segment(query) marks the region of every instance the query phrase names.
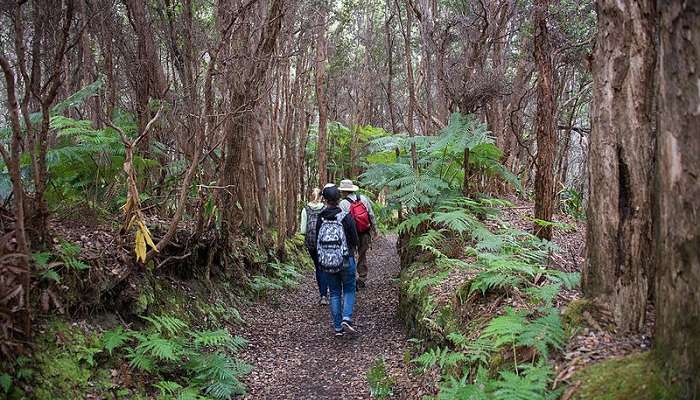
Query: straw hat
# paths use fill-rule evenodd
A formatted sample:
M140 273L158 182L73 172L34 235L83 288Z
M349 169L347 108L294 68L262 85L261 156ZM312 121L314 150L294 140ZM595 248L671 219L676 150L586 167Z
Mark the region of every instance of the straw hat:
M359 190L358 186L354 185L352 181L348 179L343 179L345 180L341 180L339 187L338 187L341 192L355 192Z

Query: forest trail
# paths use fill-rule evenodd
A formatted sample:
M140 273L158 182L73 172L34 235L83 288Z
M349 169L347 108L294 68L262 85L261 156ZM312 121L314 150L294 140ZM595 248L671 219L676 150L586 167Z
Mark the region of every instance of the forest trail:
M249 389L247 399L369 399L370 393L366 375L376 360L384 357L387 371L397 381L393 391L397 398L408 398L410 393L407 368L403 360L405 351L409 344L397 315L399 260L396 251L396 236L376 239L368 255L369 271L367 288L358 291L354 319L361 331L358 335L348 335L338 338L333 335L328 306L318 306L318 292L313 271L306 273L299 287L287 293L278 293L278 301L272 300L253 306L243 314L249 324L240 333L251 342L242 355L243 359L254 366L252 373L245 379Z

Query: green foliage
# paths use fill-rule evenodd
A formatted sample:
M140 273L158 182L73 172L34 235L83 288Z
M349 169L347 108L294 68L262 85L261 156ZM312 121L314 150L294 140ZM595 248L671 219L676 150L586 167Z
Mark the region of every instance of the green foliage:
M498 378L491 378L485 369L480 368L473 383L469 383L465 376L461 380L451 377L441 388L438 400L461 400L465 399L476 400L551 400L558 398L561 394L561 390L553 391L547 388L553 374L551 366L541 362L535 365L524 365L518 373L511 371L500 371Z
M102 345L107 352L111 355L114 350L120 347L126 343L131 337L131 333L126 331L120 326L112 330L104 332L101 339L102 341Z
M431 209L410 216L399 227L399 232L412 233L421 227L420 234L414 234L411 244L435 256L432 268L426 266L420 276L412 278L404 288L406 294L415 297L427 287L439 284L447 274L444 265L464 265L477 272L475 276L471 276L458 293L458 303L466 303L477 294L485 296L494 291L526 297L520 308L506 308L505 313L490 320L475 321L475 325L467 328L468 336L461 331L464 327L446 327L441 331L446 337L448 346L430 348L413 361L423 369L438 368L442 374L442 383L438 399L554 399L561 392L549 390L548 386L553 378L548 359L551 353L562 348L567 337L558 309L553 307L554 300L563 288L572 288L579 284L579 273L568 273L546 267L556 246L529 233L514 228L499 220L497 208L509 204L498 200L474 200L450 196L432 204ZM444 255L447 239L453 236L470 238L465 250L471 264L461 260L453 260ZM526 363L518 358L520 354L528 354L534 358ZM440 310L432 309L428 315L441 314ZM489 227L483 221L490 220Z
M578 220L584 220L586 215L585 212L583 194L572 187L564 187L558 194L560 201L560 207L563 212Z
M455 113L450 119L448 126L439 132L438 136L424 136L411 138L399 135L381 137L370 142L368 147L374 154L368 159L374 161L360 177L364 185L379 190L386 187L389 189L388 201L398 203L410 210L426 206L432 206L446 198L453 197L460 192L464 176L464 154L466 149L469 153L469 169L474 172L491 176L497 176L514 186L517 190L522 191L519 179L511 173L499 163L502 153L496 146L485 125L471 115L465 116ZM416 147L418 157L417 168L413 168L410 153L412 145Z
M90 269L90 265L78 259L81 249L79 245L73 243L63 242L57 246L56 252L40 252L32 254L32 258L36 267L37 274L40 280L49 283L61 283L61 273L78 272Z
M86 198L90 199L96 204L112 201L115 208L119 203L121 196L112 196L114 188L123 189L123 166L125 154L124 146L118 133L111 128L93 129L91 121L76 120L62 116L54 116L51 120L50 128L56 132L57 142L47 153L47 166L52 183L46 197L51 204L59 205L65 202L72 204L84 202ZM157 166L157 162L134 154L134 166L138 173L142 173L146 168ZM127 128L128 120L121 119L120 123L123 129Z
M294 264L275 261L267 264L268 270L265 274L255 275L250 282L249 286L257 296L264 296L270 291L293 287L297 286L302 275Z
M572 382L579 387L571 397L575 400L609 400L624 399L647 400L668 400L685 398L677 386L672 386L667 380L669 374L656 359L653 352L645 352L628 355L624 357L614 358L597 363L591 364L580 370L573 376Z
M162 397L228 399L234 396L245 394L245 386L239 381L240 377L250 372L250 367L229 355L243 348L247 343L243 338L231 336L229 332L224 330L192 331L185 322L173 316L165 315L156 315L149 317L143 317L149 324L145 331L125 331L121 328L103 333L101 340L102 347L112 355L117 349L130 360L129 364L133 369L150 373L165 378L153 386L160 391ZM174 381L172 377L179 377L178 381Z
M370 394L373 398L384 399L393 396L393 387L395 383L394 379L388 373L384 358L379 358L367 372L367 378L370 389Z

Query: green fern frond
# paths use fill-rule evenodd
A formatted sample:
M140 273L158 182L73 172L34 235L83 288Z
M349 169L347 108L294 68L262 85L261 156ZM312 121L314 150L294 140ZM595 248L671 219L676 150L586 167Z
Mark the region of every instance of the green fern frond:
M188 326L187 323L173 316L165 315L156 315L151 317L143 316L141 318L151 323L151 324L156 331L160 333L167 333L171 335L175 334L189 327Z
M402 234L409 233L415 230L419 226L426 221L430 220L430 214L426 213L415 214L410 216L405 220L397 226L397 233Z
M526 317L524 312L508 308L505 315L494 318L482 332L481 337L487 339L491 339L495 347L499 347L514 343L525 328L525 321Z
M580 285L580 281L581 277L579 272L574 272L570 273L557 270L546 270L545 273L548 279L552 281L560 284L570 290Z
M107 352L111 355L114 350L120 347L125 343L131 338L131 332L125 331L120 325L118 327L112 330L103 333L101 339L102 345Z
M193 342L196 348L205 347L221 347L219 346L228 347L232 343L233 339L229 332L223 329L208 331L202 331L193 333Z
M551 308L547 314L541 317L527 323L515 342L520 346L526 346L535 348L545 359L549 356L549 348L559 349L563 346L565 339L565 335L559 312L556 308Z
M136 353L146 354L157 359L167 361L175 361L180 360L182 348L180 344L173 340L163 338L158 334L152 334L147 336L145 340L141 341L138 345L135 350Z
M167 381L160 381L152 385L156 388L159 389L161 396L171 395L171 396L176 394L182 386L176 382L165 380Z
M537 286L525 289L525 292L538 302L542 303L546 306L551 306L554 299L561 290L561 283L552 284L541 286Z

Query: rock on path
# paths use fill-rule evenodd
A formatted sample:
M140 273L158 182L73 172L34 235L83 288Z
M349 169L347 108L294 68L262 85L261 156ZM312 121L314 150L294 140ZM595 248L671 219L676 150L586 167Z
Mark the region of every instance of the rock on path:
M246 399L370 399L366 373L378 358L384 357L389 373L396 381L393 398L413 398L417 384L410 382L410 368L403 360L409 344L396 314L398 299L397 277L400 269L395 247L396 237L388 237L375 240L368 256L369 272L367 288L358 292L353 318L362 331L359 335L338 338L333 335L328 306L319 306L317 286L312 272L306 273L299 288L277 294L278 301L269 301L255 304L243 314L249 324L239 333L251 342L241 357L255 368L245 380L249 390Z

